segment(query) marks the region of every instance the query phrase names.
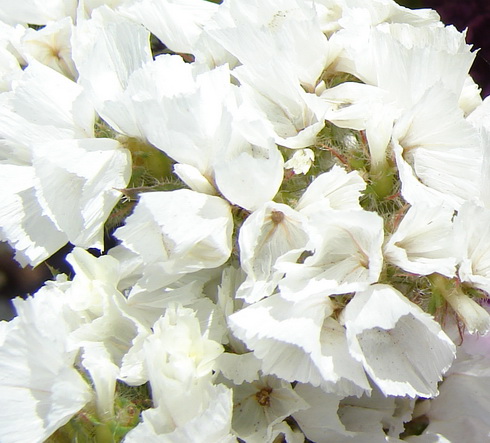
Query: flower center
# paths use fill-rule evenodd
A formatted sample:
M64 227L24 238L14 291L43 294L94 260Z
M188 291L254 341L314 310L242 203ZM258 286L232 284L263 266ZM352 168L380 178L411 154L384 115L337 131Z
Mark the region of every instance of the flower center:
M258 402L261 406L265 406L269 407L270 405L270 395L272 391L272 388L263 388L255 394L256 397Z

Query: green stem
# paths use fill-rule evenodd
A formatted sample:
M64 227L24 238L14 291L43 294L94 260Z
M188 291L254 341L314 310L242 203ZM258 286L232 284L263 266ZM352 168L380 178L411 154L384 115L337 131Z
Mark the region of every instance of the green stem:
M95 428L95 441L98 443L115 443L115 441L113 437L113 433L110 427L108 422L103 422L101 423L96 425Z
M394 178L394 172L392 167L386 162L382 162L384 163L372 164L370 170L371 188L378 198L382 199L389 196L393 194Z

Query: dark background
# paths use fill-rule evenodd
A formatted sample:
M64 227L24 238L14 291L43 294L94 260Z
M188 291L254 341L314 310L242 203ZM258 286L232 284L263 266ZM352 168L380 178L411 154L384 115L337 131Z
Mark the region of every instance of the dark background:
M474 49L479 49L471 74L476 82L482 89L482 98L490 94L490 0L399 0L398 3L411 8L431 8L437 10L445 24L453 24L460 32L467 28L467 42L473 44ZM52 273L46 264L41 264L36 269L27 268L21 269L13 259L13 254L8 245L0 243L0 319L10 319L14 314L10 300L18 295L23 296L35 292L45 280L51 278ZM68 246L51 258L48 263L53 267L69 274L70 269L64 261L64 256L72 249Z

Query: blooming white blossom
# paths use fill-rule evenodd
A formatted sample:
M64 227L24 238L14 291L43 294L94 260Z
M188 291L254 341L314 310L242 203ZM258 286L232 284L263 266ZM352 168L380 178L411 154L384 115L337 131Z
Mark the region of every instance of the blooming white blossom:
M307 437L313 441L359 442L366 441L374 442L395 441L403 429L403 423L409 419L414 402L400 397L386 397L375 389L370 396L344 398L321 391L307 384L296 384L295 390L309 405L309 409L297 411L293 416ZM382 428L389 428L388 434L394 438L394 440L388 440Z
M453 248L453 227L452 223L453 209L442 206L435 206L431 207L422 204L410 207L397 229L384 246L384 258L409 272L426 275L436 272L450 277L455 275L456 254Z
M74 275L59 275L26 301L16 300L17 318L0 324L0 395L7 403L0 414L0 441L105 440L132 442L299 442L353 443L486 441L489 435L488 378L489 285L488 234L490 199L490 106L468 73L476 54L455 27L442 25L435 10L409 10L390 0L222 0L101 0L0 2L0 239L10 243L20 264L37 266L69 242L75 247L66 257Z
M175 281L180 274L220 266L227 260L231 252L231 241L232 219L229 205L221 198L186 190L143 194L134 212L128 219L127 224L116 231L116 235L128 249L140 255L148 269L155 268L159 273L151 272L141 279L155 280L155 285Z
M282 422L284 418L301 409L307 408L307 404L299 395L295 393L290 384L273 376L264 376L250 383L244 383L234 388L234 412L232 426L235 433L242 439L252 442L274 442L274 426Z
M25 59L33 58L70 78L75 80L77 76L77 72L71 54L71 45L70 41L72 28L72 22L71 18L67 17L64 19L49 23L40 30L27 29L20 42L20 48L22 55Z
M0 434L1 440L7 442L23 442L44 441L57 429L69 421L92 397L91 389L74 367L77 350L69 349L68 335L77 324L77 320L66 308L63 292L55 287L45 286L35 297L25 300L17 299L14 303L19 316L2 330L0 353L0 394L3 400L9 407L2 408Z
M291 255L283 257L276 266L278 270L285 272L285 276L279 283L281 294L289 300L296 300L305 298L313 294L341 294L363 289L378 280L383 261L381 250L383 239L382 220L377 214L365 211L346 211L324 210L319 209L309 216L309 223L313 232L305 249L314 253L307 257L302 264L296 262L297 257Z
M127 435L126 441L137 441L141 438L155 438L159 436L167 441L186 441L185 438L204 442L223 441L230 441L231 409L231 391L222 386L216 386L211 383L211 373L215 360L223 351L219 344L201 336L199 324L192 310L184 308L175 307L167 312L153 327L153 334L146 339L144 346L145 361L152 390L153 408L143 413L143 422Z
M350 352L357 360L362 362L366 371L385 395L392 395L433 397L438 394L437 385L454 360L455 346L434 320L417 306L408 301L401 293L386 285L374 285L365 291L357 293L344 310L343 319L346 329ZM432 357L430 360L418 357L429 352Z
M310 149L302 149L294 152L292 158L287 161L284 165L286 169L292 169L295 174L306 174L310 168L312 163L314 160L314 152Z
M72 40L73 47L72 51L73 57L79 76L78 82L89 95L93 104L99 115L117 131L130 136L143 137L137 122L136 113L126 89L133 73L151 59L149 43L149 33L141 26L117 14L107 7L103 6L93 11L92 16L89 20L83 20L74 30Z
M239 242L242 268L247 274L247 278L237 291L237 297L244 298L249 304L272 294L283 274L274 270L274 266L277 260L287 252L294 250L302 250L306 245L309 239L307 231L307 222L305 217L283 204L268 203L250 215L241 227L238 240Z
M431 87L420 101L400 117L393 130L393 147L402 185L401 191L404 198L410 203L424 202L428 204L443 203L457 209L466 201L471 201L480 197L480 189L482 152L478 135L464 118L461 110L457 108L454 95L449 94L439 83ZM444 121L438 117L443 111L445 116ZM470 174L473 180L467 180Z
M276 294L238 311L229 317L230 326L234 334L246 344L262 362L262 372L266 374L274 374L288 381L298 381L322 387L325 391L338 393L342 395L360 395L370 388L361 365L349 354L344 328L336 321L329 317L333 311L333 303L322 295L295 303L283 299L280 295Z
M130 156L115 139L93 139L94 112L80 86L53 70L35 61L31 61L14 90L2 95L3 104L0 119L0 133L3 140L2 148L4 160L0 166L3 172L1 182L8 191L11 185L5 182L10 179L14 185L1 205L0 215L2 227L1 238L17 246L17 258L23 264L37 265L69 241L84 247L103 248L103 225L120 196L116 189L126 187L130 173Z

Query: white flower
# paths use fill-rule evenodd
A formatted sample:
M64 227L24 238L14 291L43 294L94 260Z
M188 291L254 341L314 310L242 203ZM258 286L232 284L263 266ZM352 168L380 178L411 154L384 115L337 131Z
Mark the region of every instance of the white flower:
M427 276L435 272L451 277L455 275L456 255L453 249L454 239L452 220L454 212L452 208L441 206L429 206L421 203L411 207L405 215L393 235L389 238L384 247L384 257L390 262L409 272Z
M241 83L240 89L243 95L242 113L253 115L260 124L262 133L268 137L272 137L277 144L293 149L305 148L314 144L318 134L325 126L324 115L329 106L314 94L306 92L291 72L287 71L282 71L279 67L272 64L268 64L253 68L247 65L236 68L232 73Z
M124 439L124 443L138 443L145 441L159 443L186 443L190 442L209 443L236 443L236 437L231 434L232 402L232 391L223 385L215 386L209 385L209 399L203 406L201 413L175 429L168 432L166 411L162 406L145 410L142 414L143 421L128 433ZM191 401L190 405L194 406Z
M312 231L306 250L313 251L312 255L307 257L302 264L297 263L297 254L284 255L276 264L276 269L287 274L279 283L282 296L290 300L297 300L305 298L312 294L341 294L363 289L378 280L383 261L381 251L381 247L383 240L383 220L378 214L365 211L347 211L327 210L318 208L316 212L309 215L309 224Z
M314 154L312 150L307 148L308 149L303 149L295 151L291 159L286 162L284 166L287 169L292 169L295 174L306 174L309 170L314 159Z
M223 351L220 344L202 337L199 322L193 310L179 307L167 309L166 314L157 321L153 327L153 334L147 337L143 346L145 362L151 387L154 408L143 412L143 422L127 435L126 442L139 442L143 438L157 438L161 441L177 442L192 441L212 442L217 441L229 441L229 436L231 421L231 391L223 386L214 386L211 381L212 371L215 365L215 360Z
M263 2L256 0L249 1L246 5L239 1L229 0L218 12L207 26L207 32L221 44L244 65L255 69L266 64L273 58L280 71L289 73L311 92L315 89L319 77L336 56L336 48L332 47L320 28L316 11L314 6L302 0L283 0L272 2ZM261 50L257 51L260 46Z
M292 388L290 383L272 376L264 376L250 383L243 383L233 389L234 396L233 400L234 406L232 428L239 438L251 443L273 442L273 426L282 422L284 418L301 409L306 409L308 405Z
M457 210L466 201L478 200L480 196L482 154L478 132L463 118L462 111L457 108L455 96L442 88L441 84L437 84L430 88L421 100L401 116L394 127L392 143L401 182L401 192L406 201L414 205L423 202L430 205L444 203ZM444 119L439 118L444 113Z
M84 88L91 99L99 115L118 132L131 136L144 138L137 121L136 111L126 90L133 73L151 59L148 30L116 13L105 5L93 11L91 19L81 21L74 29L72 40L72 54L79 76L78 81Z
M72 28L72 22L71 18L67 17L56 22L52 22L48 24L40 30L27 29L21 40L21 48L23 57L29 60L31 57L72 79L76 79L77 73L74 63L71 57L71 45L70 41Z
M233 223L229 205L221 198L186 190L178 190L169 192L156 192L142 194L133 214L127 218L125 226L118 229L115 234L128 249L140 255L146 267L147 276L142 276L142 281L155 279L154 290L178 279L179 275L203 269L220 266L227 260L231 252L231 234Z
M454 358L455 346L434 320L395 289L386 285L374 285L363 292L358 292L346 307L343 313L343 321L346 327L349 350L353 357L362 363L367 373L385 395L432 397L438 395L437 384L450 366ZM425 357L431 355L430 360Z
M71 264L76 274L73 280L67 283L65 304L75 313L79 316L80 324L69 334L69 344L72 349L82 349L82 365L88 372L94 384L96 396L96 402L99 418L104 419L109 419L113 417L116 380L119 376L122 363L126 353L130 350L137 335L143 332L144 327L128 314L129 310L126 305L126 299L116 288L120 278L119 263L113 257L107 256L95 257L81 248L75 248L67 257L67 261Z
M409 420L415 402L404 398L386 397L375 388L369 396L364 394L361 398L351 397L344 398L315 389L311 385L298 383L294 390L310 405L308 409L295 412L293 416L306 436L312 441L337 442L361 442L365 441L374 442L395 441L387 438L385 431L392 437L397 437L403 430L403 423Z
M272 294L283 274L274 270L275 262L284 254L292 250L298 250L298 257L308 240L306 218L286 205L271 202L264 205L248 217L240 228L239 236L240 260L242 268L247 274L247 279L239 288L236 296L245 299L249 304Z
M138 112L139 125L144 135L152 144L186 167L178 166L179 175L191 188L211 194L211 186L215 187L231 202L252 211L274 197L282 182L284 161L270 134L263 134L251 140L238 115L238 104L241 92L230 81L230 69L225 65L210 71L184 63L179 56L161 56L134 74L128 91ZM253 121L249 124L255 128L257 123Z
M92 247L103 250L104 224L122 194L117 190L126 187L130 177L130 155L116 140L100 139L66 140L33 145L33 165L35 174L36 194L44 211L71 243L88 248Z
M346 69L367 84L376 86L389 92L390 101L395 102L398 108L405 109L419 101L434 84L441 82L443 88L458 98L461 93L475 54L470 52L471 46L465 43L465 36L453 27L430 26L418 27L405 23L393 23L384 23L367 30L365 23L361 28L365 32L361 32L353 26L342 32L337 37L346 47L346 56L345 64L340 60L338 69Z
M3 94L0 115L0 135L3 139L2 150L8 159L0 164L2 186L6 189L12 189L0 205L1 237L17 247L17 257L21 264L37 265L56 251L68 241L86 247L102 248L103 224L121 194L113 188L124 187L129 179L130 162L129 155L116 141L105 139L90 139L93 135L94 111L83 94L81 87L55 71L33 60L23 73L21 79L12 92Z
M262 372L266 374L274 374L288 381L298 381L318 386L327 391L345 395L360 395L370 388L361 365L352 358L348 351L344 328L329 316L333 311L333 306L329 298L321 295L295 303L283 299L280 295L276 294L236 312L228 318L233 333L247 345L262 362Z
M14 303L19 315L4 328L0 338L0 395L5 406L0 413L0 439L7 443L25 443L45 440L60 427L67 423L92 397L91 390L80 374L74 367L77 350L70 350L67 342L68 334L77 324L78 319L67 310L64 301L64 293L54 285L43 287L34 298L24 300L16 299Z

